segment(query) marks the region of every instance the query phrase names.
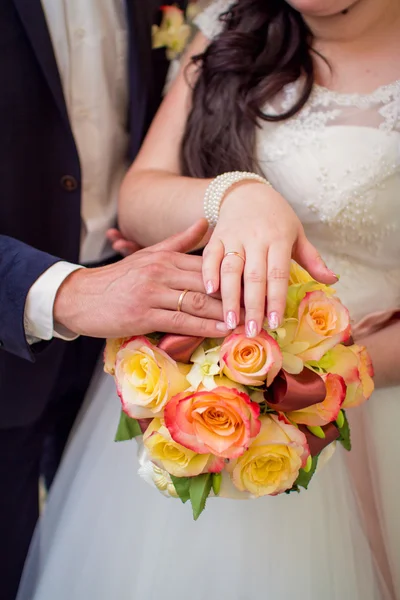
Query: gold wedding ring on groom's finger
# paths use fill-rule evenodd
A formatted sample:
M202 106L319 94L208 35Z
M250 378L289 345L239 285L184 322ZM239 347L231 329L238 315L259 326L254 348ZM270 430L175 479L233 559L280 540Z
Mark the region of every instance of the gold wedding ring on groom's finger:
M177 311L177 312L181 312L182 310L182 305L185 297L189 290L187 289L185 289L180 295L178 300Z
M224 259L229 256L236 256L240 258L243 262L244 263L245 263L245 259L239 252L233 251L229 251L224 254L223 259Z

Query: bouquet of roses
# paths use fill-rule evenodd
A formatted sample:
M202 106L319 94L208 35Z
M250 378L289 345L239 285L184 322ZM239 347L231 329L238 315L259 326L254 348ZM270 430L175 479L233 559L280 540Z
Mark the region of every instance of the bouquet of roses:
M140 474L166 495L191 502L195 520L200 515L209 496L247 499L296 491L307 488L318 466L332 456L337 440L350 451L350 432L345 410L362 404L373 392L372 365L365 348L351 344L349 314L331 287L317 283L298 264L292 263L284 322L277 330L264 329L257 337L247 339L241 327L222 340L159 334L107 341L105 353L105 370L114 376L123 411L115 440L122 441L141 436Z

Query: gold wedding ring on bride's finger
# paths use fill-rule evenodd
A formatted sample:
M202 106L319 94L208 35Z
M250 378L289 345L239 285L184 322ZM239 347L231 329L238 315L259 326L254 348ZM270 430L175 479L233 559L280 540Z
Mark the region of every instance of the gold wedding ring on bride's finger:
M233 251L228 251L230 252L226 252L223 257L223 261L226 257L231 256L236 256L240 258L243 262L244 263L245 263L245 259L239 252Z
M185 289L180 295L178 300L177 311L177 312L181 312L184 299L189 290L187 289Z

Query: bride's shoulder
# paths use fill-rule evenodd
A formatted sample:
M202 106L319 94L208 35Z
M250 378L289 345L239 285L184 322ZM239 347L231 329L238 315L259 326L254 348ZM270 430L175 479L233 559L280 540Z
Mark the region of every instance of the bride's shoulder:
M213 39L221 33L224 25L220 18L222 14L226 12L235 2L235 0L214 0L211 2L206 2L206 8L195 18L195 23L199 30L209 39Z

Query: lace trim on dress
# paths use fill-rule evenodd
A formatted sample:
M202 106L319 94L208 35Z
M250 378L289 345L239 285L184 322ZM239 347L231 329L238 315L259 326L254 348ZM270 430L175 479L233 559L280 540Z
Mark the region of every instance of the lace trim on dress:
M223 24L220 20L220 16L230 8L236 2L233 0L217 0L212 3L201 13L197 16L194 22L198 28L210 41L219 35L223 29Z

